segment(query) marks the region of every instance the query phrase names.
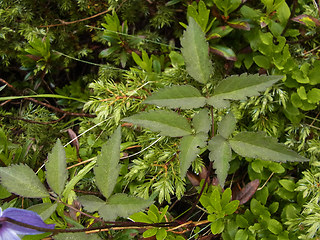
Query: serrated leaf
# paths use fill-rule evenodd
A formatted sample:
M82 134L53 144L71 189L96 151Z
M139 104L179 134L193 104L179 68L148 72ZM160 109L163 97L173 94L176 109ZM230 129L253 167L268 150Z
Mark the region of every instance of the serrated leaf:
M193 126L196 131L196 133L201 133L199 132L207 133L209 132L211 125L211 123L210 118L208 114L208 110L206 109L201 109L199 112L194 115L192 122Z
M61 194L64 189L66 181L68 177L68 174L66 160L66 154L63 145L62 145L60 140L58 139L52 150L52 152L48 154L48 161L45 165L46 167L46 176L47 182L52 190L59 195Z
M78 199L83 206L85 210L89 212L93 212L97 211L107 203L98 197L93 195L82 195L84 196L80 196Z
M103 195L107 198L111 195L116 184L120 169L119 163L120 155L121 134L121 130L120 125L108 140L107 143L102 146L101 153L97 158L97 162L94 168L95 182L97 186Z
M91 240L101 240L101 239L98 234L87 234L84 232L79 232L77 233L60 233L54 236L53 238L56 240L78 240L82 239Z
M12 165L8 167L1 167L0 172L1 184L9 191L16 194L24 197L35 198L39 198L50 197L48 192L37 176L30 167L26 165L21 164L19 165Z
M236 126L236 122L237 122L235 117L234 116L232 112L230 112L225 116L224 116L222 120L218 124L218 133L223 137L227 139L234 131Z
M209 46L206 40L205 35L200 26L196 23L194 19L190 17L188 22L190 23L187 28L184 32L183 36L181 39L181 43L182 47L181 51L183 56L185 60L186 68L187 72L197 81L204 84L208 81L211 74L212 74L213 70L212 64L209 58Z
M181 86L176 85L171 87L165 87L159 90L158 92L154 93L143 102L149 104L154 104L158 106L173 108L189 109L203 107L205 104L205 99L198 90L194 87L189 85L185 85Z
M297 162L295 161L302 162L309 160L299 155L295 152L287 148L284 144L278 143L276 138L270 137L261 132L241 132L233 138L229 140L229 145L230 143L232 149L238 154L244 157L257 158L264 160L268 160L280 162L287 162L285 161Z
M198 133L200 134L194 135L184 136L181 140L179 149L180 151L179 157L180 159L180 178L184 178L186 174L188 169L193 161L195 160L198 155L200 151L200 148L202 148L206 146L206 141L208 137L207 134L203 133Z
M108 200L107 204L99 208L98 212L102 216L104 220L109 221L114 221L117 217L121 217L126 218L133 214L134 213L138 212L146 208L152 204L153 200L150 199L146 200L141 198L130 196L126 195L128 194L118 193L120 194L115 194L111 196Z
M260 76L258 74L252 75L243 74L239 76L235 75L231 76L223 80L219 83L215 89L213 96L207 99L207 103L217 108L225 107L229 107L229 102L225 100L245 100L249 97L259 95L259 92L263 91L267 88L271 86L276 82L283 78L282 76L272 75L268 76L264 75Z
M228 143L225 138L224 139L221 135L217 135L211 139L208 144L208 148L210 152L209 157L210 161L213 161L213 168L217 170L215 172L219 181L219 183L222 187L223 189L230 165L229 163L231 159L231 149Z
M160 135L164 136L177 137L188 135L192 133L192 130L187 120L187 119L175 112L163 110L156 110L152 111L139 113L129 117L123 119L123 121L135 124L149 129L155 132L160 132Z

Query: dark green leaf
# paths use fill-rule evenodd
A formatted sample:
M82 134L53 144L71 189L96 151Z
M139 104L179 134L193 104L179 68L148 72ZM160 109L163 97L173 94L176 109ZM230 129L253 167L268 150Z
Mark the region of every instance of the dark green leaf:
M37 176L30 167L26 165L21 164L19 165L12 165L8 167L1 167L0 172L1 184L9 191L16 194L24 197L35 198L39 198L50 197L48 192Z
M96 196L92 195L83 195L78 198L80 202L83 206L85 210L89 212L93 212L97 211L106 204L106 202Z
M244 100L248 97L259 95L259 92L263 91L267 88L271 86L282 78L282 76L273 75L269 76L264 75L260 76L258 74L252 75L243 74L239 76L234 75L227 78L223 80L219 83L215 89L213 96L208 99L207 103L215 107L220 108L229 106L229 101L226 101L226 99L235 100Z
M107 204L106 204L98 209L98 211L105 221L114 221L117 217L121 217L126 218L128 217L134 213L138 212L148 207L152 204L153 200L147 199L149 200L146 200L141 198L129 196L127 194L119 193L120 194L115 194L111 196L108 200Z
M184 136L181 140L179 149L180 151L179 157L180 159L180 178L184 178L186 174L188 169L193 161L195 160L198 155L200 151L200 148L202 148L206 146L206 141L208 137L207 134L202 133L198 133L200 134L194 135Z
M189 24L181 39L182 51L183 56L185 60L187 72L197 81L204 84L208 81L211 74L212 74L213 70L212 64L209 58L209 47L206 41L204 32L202 31L200 27L193 18L189 18Z
M168 111L162 110L154 110L156 111L143 112L123 119L123 121L133 123L149 129L156 132L160 132L160 134L164 136L177 137L188 135L192 133L192 130L189 123L188 123L187 119L175 112Z
M259 132L241 132L233 138L229 140L229 142L233 150L238 154L244 157L257 158L264 160L268 160L280 162L293 161L291 162L297 161L301 162L309 160L299 155L295 152L289 149L283 144L278 143L276 138L271 137L267 136L263 133Z
M208 110L206 109L201 109L199 112L194 115L192 122L193 126L196 131L196 133L201 133L199 132L206 133L206 135L209 131L211 126L211 123L210 118L208 114Z
M120 169L119 163L120 155L121 133L121 129L122 128L118 127L107 142L107 143L102 146L101 153L97 158L97 162L94 168L95 178L95 182L97 186L103 195L107 198L112 194L115 184L116 184Z
M231 149L228 143L225 138L224 139L221 135L217 135L211 139L208 144L208 148L210 152L209 157L210 161L213 161L213 168L216 169L216 174L219 181L219 183L223 188L227 175L228 175L228 171L230 166L229 163L231 159Z
M218 123L218 133L223 137L227 139L234 131L236 126L236 122L237 122L235 117L234 116L232 112L230 112L226 115L225 115L221 121L221 122Z
M189 109L203 107L205 104L205 99L197 89L189 85L185 85L177 86L178 85L170 87L165 87L159 90L158 92L154 93L143 102L149 104L154 104L160 106L172 108L176 108Z
M27 209L35 212L43 219L41 220L45 220L51 216L55 211L57 207L57 203L54 204L50 203L43 203L39 204L33 205Z
M60 140L58 139L52 150L52 152L48 154L48 161L45 165L46 167L46 176L47 182L52 190L59 195L61 194L64 189L66 181L68 177L68 174L66 160L66 154L63 145L62 145Z

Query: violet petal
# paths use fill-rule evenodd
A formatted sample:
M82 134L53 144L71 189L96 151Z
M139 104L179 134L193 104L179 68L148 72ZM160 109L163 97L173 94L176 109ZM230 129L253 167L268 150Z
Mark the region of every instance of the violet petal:
M54 229L55 225L53 224L45 224L41 218L38 214L32 211L22 209L14 208L9 208L5 210L4 209L2 216L3 217L7 217L17 221L25 223L31 225L44 228ZM11 229L14 231L18 234L23 235L33 235L43 233L40 231L20 226L9 222L5 222L4 224L3 222L2 228L6 228Z
M18 236L13 230L6 228L3 227L3 225L0 229L0 240L22 240Z

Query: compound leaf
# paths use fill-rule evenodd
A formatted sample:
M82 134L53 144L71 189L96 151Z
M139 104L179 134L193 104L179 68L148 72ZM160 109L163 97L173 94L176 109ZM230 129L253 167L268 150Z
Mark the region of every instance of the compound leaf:
M223 189L224 185L226 178L227 177L230 165L229 163L232 155L230 146L229 145L225 138L224 139L221 135L217 135L211 139L208 144L208 148L210 152L209 157L210 161L213 161L213 168L216 169L216 174L220 184Z
M238 154L244 157L257 158L264 160L269 160L279 162L287 162L285 161L296 162L296 161L301 162L307 161L309 160L299 155L295 152L287 148L284 144L278 143L276 138L270 137L261 132L241 132L233 138L228 141L232 149Z
M248 97L259 95L259 92L263 91L267 88L271 86L276 82L283 78L283 76L273 75L268 76L264 75L260 76L257 74L253 75L241 74L240 76L236 75L231 76L223 80L219 83L215 89L214 93L211 97L207 99L207 103L217 108L229 107L229 100L244 100Z
M64 189L66 181L68 177L68 174L66 162L66 154L63 145L62 145L60 140L58 139L52 150L52 152L48 154L48 162L45 164L46 168L46 176L47 182L52 190L59 195L61 194Z
M172 108L190 109L195 108L203 107L205 104L205 99L197 89L189 85L179 86L175 86L162 88L158 92L154 93L144 101L144 103L153 104L160 106Z
M107 143L102 146L101 153L97 158L97 162L94 168L95 180L97 186L103 195L107 198L112 194L115 184L116 184L120 169L119 163L120 155L121 133L121 129L122 128L118 127L107 142Z
M181 178L184 178L187 172L187 171L191 164L196 158L200 151L200 148L202 148L206 146L207 134L203 133L198 133L200 134L184 136L181 140L179 150L180 148L180 155L179 153L180 163L180 174Z
M212 64L209 58L209 47L206 41L205 35L201 28L194 19L190 17L188 22L190 23L184 32L183 36L181 39L182 50L182 54L185 60L186 68L187 72L197 81L204 84L207 82L213 70Z
M24 197L35 198L39 198L50 197L48 192L37 176L30 167L26 165L21 164L19 165L12 165L8 167L1 167L0 172L1 184L9 191L16 194Z
M160 132L160 135L164 136L177 137L188 135L192 133L192 130L189 123L188 123L187 119L175 112L162 110L153 110L155 111L143 112L123 119L123 121L131 123L136 124L149 129L155 132Z

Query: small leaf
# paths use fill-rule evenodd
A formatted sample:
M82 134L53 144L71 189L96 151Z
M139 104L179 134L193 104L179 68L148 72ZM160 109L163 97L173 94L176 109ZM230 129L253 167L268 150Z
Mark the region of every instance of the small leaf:
M223 219L216 219L213 223L212 221L211 228L211 232L214 234L218 234L222 232L223 232L224 228L224 224Z
M293 18L291 18L291 20L307 26L320 26L320 21L317 19L311 16L304 14L297 16Z
M249 201L255 193L257 191L260 181L259 183L259 179L255 179L247 184L238 192L237 192L235 197L233 198L240 201L240 205L245 203Z
M276 82L283 78L282 76L272 75L268 76L264 75L260 76L258 74L252 75L243 74L239 76L234 75L227 78L223 80L219 83L215 89L214 94L207 101L208 104L218 108L225 107L229 107L229 102L225 99L236 100L246 100L247 97L255 96L259 95L259 92L263 91L267 88L271 86Z
M64 189L66 181L68 177L68 174L66 160L66 154L63 145L62 145L60 140L58 139L52 150L52 152L48 154L48 161L45 165L46 167L46 176L47 182L52 190L59 195L61 194Z
M158 228L152 228L147 230L143 233L143 237L145 238L149 238L157 234Z
M97 186L103 195L107 198L112 194L115 184L116 184L120 169L119 163L120 155L121 133L120 125L115 131L107 142L107 143L102 146L101 153L97 158L97 162L94 168L95 180Z
M136 222L152 223L154 222L148 217L148 215L142 212L138 212L133 214L130 217L130 219Z
M209 142L208 146L209 152L210 150L209 157L210 161L213 161L213 168L216 169L216 174L220 184L222 188L223 188L228 172L230 165L229 163L231 159L231 149L227 141L220 135L216 135L216 136L212 138Z
M250 24L247 22L242 20L239 20L235 21L228 21L227 24L233 28L238 29L249 31L250 31L251 27L250 29Z
M200 151L200 148L202 148L206 146L207 134L202 133L198 133L200 134L194 135L184 136L181 140L179 149L180 151L179 157L180 159L180 178L184 178L186 174L188 169L193 161L195 160L198 155Z
M192 133L192 130L187 120L187 119L175 112L162 110L154 110L156 111L143 112L123 119L123 121L133 123L149 129L156 132L160 132L160 135L164 136L177 137L188 135Z
M225 116L224 116L222 120L218 124L218 133L223 137L227 139L234 131L236 126L236 122L237 122L235 117L234 116L232 112L230 112Z
M156 239L158 240L162 240L166 239L167 235L167 231L163 228L159 228L161 229L158 229L156 236Z
M307 94L308 102L311 103L319 103L320 101L320 89L316 88L312 88Z
M236 55L235 55L234 51L230 48L220 45L212 45L214 46L210 46L210 48L211 52L215 53L215 54L220 56L230 61L237 61Z
M280 162L284 162L288 161L295 162L295 161L302 162L309 160L299 155L295 152L289 149L283 144L278 143L276 138L271 137L267 136L263 133L259 132L241 132L229 141L233 150L238 154L244 157L257 158L264 160L268 160Z
M30 167L26 165L21 164L19 165L12 165L8 167L1 167L0 172L1 184L9 191L16 194L24 197L33 198L39 198L50 197L48 192L37 176Z
M237 209L239 205L239 200L236 200L232 201L226 205L223 209L223 211L224 211L226 215L230 215L234 213Z
M197 89L189 85L185 85L181 86L176 85L171 87L165 87L159 90L158 92L154 93L143 102L149 104L154 104L158 106L173 108L189 109L203 107L205 104L205 99Z
M254 56L253 59L256 64L260 67L265 69L269 69L271 65L271 62L269 58L263 55L256 55L258 56Z
M281 233L283 230L282 224L278 221L274 219L269 219L268 222L268 228L272 233L277 234Z
M181 43L182 47L181 51L183 56L185 60L186 68L187 72L197 81L204 84L208 81L211 74L212 74L213 70L212 64L209 58L209 47L206 41L204 32L202 31L200 26L196 23L194 19L190 17L188 22L189 24L181 39Z
M243 230L244 229L239 229L236 234L235 236L235 240L246 240L248 239L248 235L247 231Z
M146 200L141 198L129 196L127 194L119 193L111 196L108 200L107 204L99 208L98 212L102 216L104 220L109 221L114 221L117 217L121 217L126 218L133 214L134 213L138 212L146 208L152 204L153 200L150 199Z
M208 110L206 109L201 109L199 112L194 115L192 122L193 126L196 131L196 133L198 133L202 132L207 134L209 132L211 125L211 123L210 118L208 114Z

